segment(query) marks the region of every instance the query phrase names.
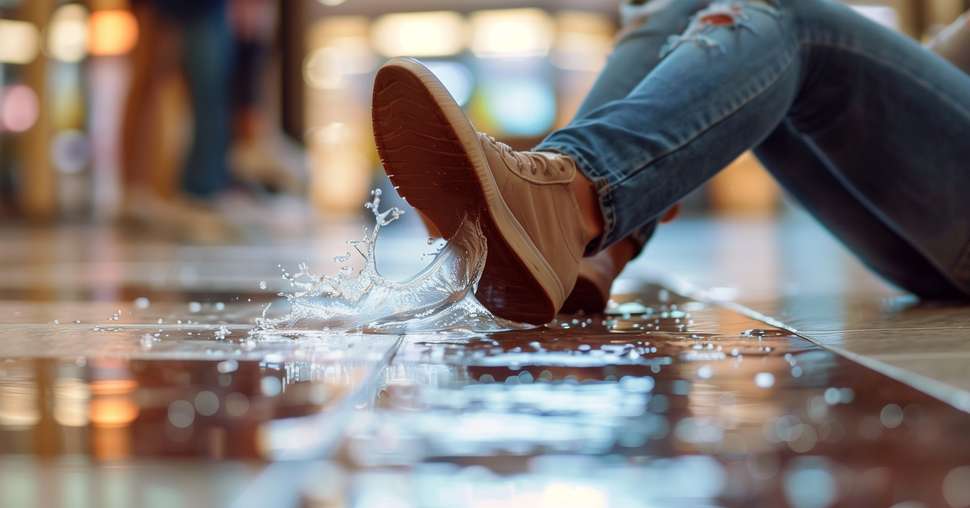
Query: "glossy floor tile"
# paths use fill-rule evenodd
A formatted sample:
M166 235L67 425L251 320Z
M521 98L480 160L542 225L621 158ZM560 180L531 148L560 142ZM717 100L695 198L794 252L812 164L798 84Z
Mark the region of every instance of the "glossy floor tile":
M963 307L915 305L875 280L814 229L784 223L687 221L668 228L616 286L617 303L606 316L566 316L540 329L494 333L363 334L249 335L268 302L280 313L278 292L287 289L279 271L305 261L325 271L361 229L359 223L331 224L231 245L191 245L130 237L108 228L83 226L48 229L6 228L0 236L11 247L0 252L0 506L200 506L441 507L828 506L926 507L970 505L970 414L957 409L966 373ZM426 243L414 223L382 239L381 269L405 275L421 264ZM683 296L676 290L725 303L717 304ZM750 317L757 310L776 327ZM831 255L803 252L809 245Z
M326 506L334 499L355 499L355 506L380 506L392 498L402 506L607 506L890 506L907 502L915 506L945 506L949 497L964 495L964 487L943 487L967 471L959 469L970 457L970 437L963 437L969 415L788 333L735 317L716 334L693 331L712 321L721 322L726 311L687 301L659 305L650 289L636 296L655 312L600 320L565 320L541 330L505 333L461 341L437 341L433 337L407 341L388 369L375 411L357 415L343 453L345 481L340 486L307 494L313 505Z

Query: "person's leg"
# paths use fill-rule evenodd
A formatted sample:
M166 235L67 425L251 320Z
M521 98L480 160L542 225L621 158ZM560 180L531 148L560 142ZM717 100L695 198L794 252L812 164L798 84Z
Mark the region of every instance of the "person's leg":
M786 190L834 235L874 271L895 285L917 294L930 297L953 297L958 292L932 264L862 204L838 179L830 166L789 123L785 121L754 153ZM633 17L627 20L608 63L576 115L578 119L607 103L624 97L659 63L661 50L669 37L684 30L691 16L709 2L671 2L667 0L654 0L642 6L625 6ZM639 254L655 228L655 223L651 222L620 243L585 261L580 271L580 280L564 307L564 312L601 309L608 298L609 286L626 264ZM969 14L962 17L933 41L929 47L964 70L970 48L962 52L960 42L966 42L970 18Z
M279 2L272 0L231 0L230 7L234 36L235 60L232 72L233 109L232 114L233 136L230 160L233 175L239 183L274 192L286 192L298 195L305 190L307 177L306 157L302 149L281 131L278 116L268 92L267 72L270 68L274 40L279 22Z
M873 270L895 285L924 296L952 297L957 291L926 259L864 206L835 176L823 156L818 155L789 122L785 122L754 152L779 183L818 220ZM641 6L625 5L628 18L607 64L576 114L577 120L609 102L624 98L650 72L660 63L662 49L670 37L683 31L695 13L710 3L709 1L677 2L654 0ZM654 221L638 229L624 241L585 261L580 271L580 280L564 307L565 313L583 310L602 309L608 296L609 286L626 264L641 251L655 229ZM962 20L948 30L955 34L968 24ZM953 50L952 35L949 45L941 44L940 48Z
M837 176L837 169L794 128L787 120L754 151L757 157L786 191L873 271L898 287L927 298L956 298L961 294L948 279L904 238L890 228L859 199Z
M628 0L621 9L624 25L617 37L617 42L607 62L590 91L581 104L571 124L575 124L601 107L624 98L632 92L661 61L663 51L669 40L686 29L695 14L709 5L712 0L651 0L644 2L636 2ZM634 256L641 251L656 229L656 220L633 231L626 239L636 246L632 252Z
M121 159L122 181L126 193L137 190L136 195L149 192L153 166L158 158L155 115L145 113L154 111L161 85L178 71L179 34L168 18L158 11L152 2L142 1L133 4L132 8L137 20L140 34L132 55L132 75L124 110L121 133Z
M626 3L623 7L623 27L617 36L614 48L593 86L581 104L574 118L573 123L608 103L625 98L661 61L662 52L669 39L685 30L694 14L710 4L711 0L652 0L638 7Z
M227 189L231 180L228 168L228 152L231 135L230 122L231 95L229 91L232 49L232 42L227 13L223 2L214 2L211 6L194 8L192 15L183 20L185 36L183 59L193 113L193 135L183 175L183 188L188 194L200 197L207 197Z
M625 97L661 62L663 49L670 38L686 29L693 15L710 4L710 0L655 0L643 1L628 0L620 7L624 25L616 39L616 44L605 66L574 116L573 124L602 106ZM652 221L633 231L623 240L598 253L583 260L576 285L562 309L563 313L597 313L606 308L612 284L631 260L641 254L657 229L657 221Z
M838 177L862 203L958 285L970 285L970 257L964 254L970 232L970 201L962 199L970 147L954 143L934 148L933 142L961 138L970 126L964 104L970 104L970 77L903 37L870 22L843 5L825 0L718 1L697 14L683 35L670 40L660 64L625 98L605 104L570 126L551 135L535 152L517 152L474 129L445 87L418 61L397 58L384 66L375 79L373 112L375 139L384 166L399 192L448 236L468 217L479 217L490 250L476 294L487 308L505 318L540 323L552 318L575 283L582 252L597 252L651 221L747 149L759 145L788 118L838 170ZM866 183L889 183L890 193Z
M838 171L838 177L861 203L964 290L970 291L970 256L965 252L970 234L970 203L961 197L970 177L964 166L970 157L970 145L956 142L970 129L970 77L901 36L871 23L840 4L823 0L758 1L718 2L698 14L683 36L670 43L664 59L626 98L606 104L570 126L551 135L538 149L569 154L597 187L605 227L595 249L614 243L660 215L664 210L712 176L743 151L764 141L787 118Z

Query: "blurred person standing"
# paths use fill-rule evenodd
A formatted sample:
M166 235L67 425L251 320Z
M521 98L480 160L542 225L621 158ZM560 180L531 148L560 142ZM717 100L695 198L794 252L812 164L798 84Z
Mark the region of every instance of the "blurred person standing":
M264 91L267 63L270 57L277 23L277 6L275 0L135 0L132 5L143 33L135 53L134 73L124 121L123 159L125 190L124 218L140 225L160 226L181 236L209 240L233 235L235 229L217 211L228 192L237 183L248 189L299 192L303 187L304 166L302 151L286 141L271 118ZM166 198L150 185L151 167L165 156L158 152L158 130L155 115L145 113L158 106L162 89L172 75L182 75L186 83L192 115L191 139L180 170L178 195Z
M164 128L159 122L161 93L171 77L178 75L185 76L192 113L192 132L187 153L181 165L180 191L193 198L209 198L228 187L230 178L225 155L229 146L230 104L227 92L230 80L232 47L226 0L132 0L132 9L138 21L141 34L134 53L133 75L122 128L122 156L124 191L123 219L141 226L157 227L185 237L199 238L224 236L225 226L216 215L180 196L166 197L152 182L159 161L166 156L159 150L159 137Z
M234 177L261 190L299 194L306 188L307 163L304 152L283 133L279 126L278 111L270 97L267 78L279 20L280 8L275 0L232 0L230 10L235 36L235 62L233 72L233 138L230 162Z

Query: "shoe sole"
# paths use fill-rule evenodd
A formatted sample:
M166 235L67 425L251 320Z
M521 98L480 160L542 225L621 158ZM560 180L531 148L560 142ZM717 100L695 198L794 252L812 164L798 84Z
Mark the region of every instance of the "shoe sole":
M476 292L477 299L496 316L519 322L543 324L554 318L566 295L560 280L506 204L495 181L476 132L448 91L428 69L414 59L395 59L384 65L377 74L374 88L373 125L378 152L390 179L404 198L427 217L447 239L452 237L465 217L479 217L487 241L488 252L483 274Z

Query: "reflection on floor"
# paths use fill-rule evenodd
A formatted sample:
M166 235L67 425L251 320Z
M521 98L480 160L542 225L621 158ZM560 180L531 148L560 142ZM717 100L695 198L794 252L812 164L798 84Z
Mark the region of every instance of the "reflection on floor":
M662 230L646 255L625 273L634 287L644 280L659 279L686 292L739 305L756 315L768 316L786 328L890 376L904 381L970 413L970 306L966 303L923 303L884 284L807 216L797 214L784 220L686 221Z
M280 286L277 263L290 267L305 259L321 266L357 233L356 226L334 226L310 236L274 237L273 244L195 247L125 238L103 228L1 231L0 302L0 506L308 506L399 507L866 506L970 506L970 414L784 330L743 315L747 308L767 312L815 339L885 363L886 351L906 352L907 342L885 328L925 342L919 353L929 358L966 347L955 330L970 328L960 308L908 307L896 300L878 304L890 293L838 254L808 266L796 247L803 237L787 230L772 241L770 224L689 222L662 234L644 264L632 267L610 316L564 317L541 329L486 335L340 336L254 341L246 333ZM643 280L658 277L672 286L702 288L706 295L742 303L743 307L698 302ZM426 242L408 231L385 240L385 249L417 258ZM404 272L415 263L391 256L383 266ZM942 385L934 395L950 402L961 392ZM840 291L825 278L853 284ZM892 361L917 361L915 354Z

